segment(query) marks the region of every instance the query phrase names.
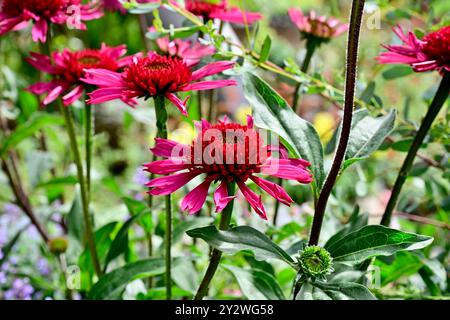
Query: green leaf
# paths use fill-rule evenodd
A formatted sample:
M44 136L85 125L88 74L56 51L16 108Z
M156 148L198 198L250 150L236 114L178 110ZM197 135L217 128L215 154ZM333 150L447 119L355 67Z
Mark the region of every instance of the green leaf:
M368 214L360 214L358 205L350 217L348 222L340 231L335 234L326 242L325 247L329 247L334 243L350 233L356 231L360 229L368 224Z
M16 146L25 139L31 136L41 129L48 126L57 125L63 124L63 120L61 117L45 113L35 113L28 121L17 128L8 136L4 139L0 146L0 157L5 156L8 151L12 148Z
M43 188L68 185L73 185L77 184L78 180L75 176L66 176L64 177L56 177L40 183L35 186L37 188Z
M236 279L244 295L250 300L284 300L286 299L278 283L274 277L265 271L258 269L252 269L248 270L228 265L222 265L222 267L230 271Z
M352 126L345 158L346 160L351 159L365 158L369 157L371 153L377 150L385 139L390 134L394 127L396 115L396 110L391 110L388 115L380 117L372 117L366 109L355 111L354 121L352 121Z
M335 283L327 283L319 281L315 281L314 283L307 282L302 285L299 292L295 298L297 300L376 300L375 296L370 292L368 288L360 284L356 283L349 282Z
M124 2L124 7L132 14L144 14L149 13L156 9L160 8L160 3L156 2L157 3L132 3L127 5L126 6Z
M398 230L392 229L379 225L370 225L353 232L325 247L336 262L355 263L359 263L376 256L388 256L404 250L414 250L423 248L430 244L434 239L431 237L409 233Z
M323 156L322 144L318 135L312 124L301 118L296 114L283 98L279 95L264 81L256 75L249 73L244 73L244 86L245 96L252 107L256 126L276 133L283 139L289 151L297 157L302 157L311 163L311 169L317 188L320 189L324 179Z
M267 35L262 46L260 54L259 61L260 63L264 63L268 59L270 52L272 41L269 35Z
M112 271L104 275L100 279L91 289L89 293L88 298L92 300L107 300L120 299L121 295L127 284L134 280L161 274L165 272L165 265L164 258L151 258L149 259L143 260L128 264ZM177 257L172 263L172 267L176 267L180 261Z
M19 241L20 237L24 231L28 228L28 224L25 228L23 228L16 232L16 233L12 239L2 247L1 246L2 257L0 260L0 267L8 258L8 257L12 250L15 244Z
M214 226L204 227L190 230L186 232L190 237L197 238L201 238L214 248L229 254L233 254L245 250L250 250L254 252L256 260L265 260L271 258L279 259L289 264L295 268L295 262L285 251L269 239L267 236L255 229L247 226L240 226L232 228L227 231L220 231Z
M398 65L390 68L382 73L382 75L385 80L390 80L406 76L413 73L412 67L403 65Z
M69 235L70 235L76 239L81 243L83 243L84 235L85 234L84 229L84 222L82 210L82 206L80 193L77 187L75 194L71 207L69 211L67 220L68 222L68 231Z
M160 38L168 37L173 40L173 39L184 38L188 37L196 33L200 30L200 26L190 26L188 27L174 28L170 30L158 31L153 31L147 32L145 36L149 39L152 40L156 40Z
M398 252L392 262L390 263L383 261L386 259L377 259L374 264L381 268L381 285L384 286L392 282L397 280L401 277L406 277L416 273L424 265L420 258L416 255L406 251L401 251L403 252Z

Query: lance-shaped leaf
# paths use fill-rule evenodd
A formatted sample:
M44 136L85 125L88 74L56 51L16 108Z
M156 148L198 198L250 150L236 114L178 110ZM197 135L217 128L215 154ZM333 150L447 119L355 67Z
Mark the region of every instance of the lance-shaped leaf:
M307 282L302 284L300 290L294 299L299 300L376 300L375 296L370 292L368 288L360 284L351 282L333 283L327 283L319 281Z
M276 279L271 274L259 269L250 269L248 270L228 265L222 265L222 267L230 271L236 279L244 295L250 300L285 300L285 296Z
M250 250L254 252L256 260L265 260L271 258L279 259L289 264L295 268L295 262L285 251L276 244L270 240L267 236L255 229L247 226L241 226L229 229L228 231L220 231L214 226L204 227L190 230L186 232L190 237L202 239L215 248L226 253L234 254L244 250Z
M392 229L379 225L370 225L362 228L345 236L325 247L336 262L351 263L359 263L376 256L389 256L403 250L414 250L423 248L430 244L434 239L431 237L409 233L398 230Z
M257 76L251 73L244 73L244 89L246 98L255 112L253 112L255 124L260 128L272 131L281 137L291 153L298 157L305 159L311 163L310 168L314 178L316 186L320 189L324 179L323 158L323 151L319 136L311 123L299 117L281 96L277 93L265 82Z

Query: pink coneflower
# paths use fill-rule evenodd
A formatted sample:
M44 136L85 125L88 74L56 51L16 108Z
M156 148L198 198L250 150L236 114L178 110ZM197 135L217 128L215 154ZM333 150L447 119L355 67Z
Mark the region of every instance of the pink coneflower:
M101 17L102 13L97 5L92 2L86 4L82 4L82 0L3 0L0 13L0 36L12 30L19 30L25 28L31 19L34 24L32 30L32 37L35 42L40 41L45 43L49 23L60 24L66 23L69 27L84 30L86 26L82 21L92 20Z
M317 16L315 11L310 11L308 15L304 15L302 11L294 8L290 8L288 12L290 18L292 22L296 25L300 32L303 37L308 40L313 39L317 41L324 42L328 41L334 37L336 37L348 30L349 25L341 23L336 18L330 17L328 18L324 16Z
M90 84L97 85L98 89L89 94L90 98L88 102L92 104L101 103L115 99L119 99L131 106L137 105L135 98L142 97L147 98L159 96L164 96L170 101L185 115L187 115L186 102L177 97L174 93L179 92L213 89L237 84L234 80L223 80L197 81L203 78L232 68L234 63L230 61L219 61L211 63L199 69L194 71L179 57L166 56L162 56L154 52L149 52L147 57L137 58L120 73L102 69L94 69L86 70L86 75L83 81Z
M205 56L213 55L215 53L215 49L213 46L203 45L201 43L188 41L187 40L177 39L170 41L168 37L164 37L156 40L158 46L161 53L172 56L175 56L183 59L184 62L189 66L193 66L199 63L200 60ZM150 32L154 32L156 29L152 26L149 30Z
M218 19L227 22L245 24L243 23L252 24L262 18L262 14L255 12L242 12L239 8L235 7L229 7L227 0L185 0L185 5L187 10L196 15L202 17L206 20Z
M204 204L210 187L213 182L219 184L214 193L214 201L216 208L216 212L221 212L234 197L229 195L227 189L227 184L232 182L236 183L241 192L258 215L263 219L267 219L265 209L262 203L261 196L252 191L245 183L249 179L266 192L283 204L290 205L293 201L282 187L257 175L264 174L279 178L295 180L301 183L309 183L313 180L307 168L311 164L304 160L287 158L286 152L280 152L283 156L279 159L272 156L272 151L281 150L271 146L266 146L260 134L253 128L253 118L248 115L247 126L220 120L217 125L212 125L204 120L197 126L199 133L191 145L184 145L170 140L157 138L155 147L151 150L155 156L166 158L143 165L149 173L164 175L175 173L175 174L156 178L145 184L152 189L148 192L153 195L167 195L174 192L199 175L204 174L203 182L201 183L185 196L181 204L182 210L187 211L192 214L198 212Z
M69 105L78 99L83 93L86 84L80 80L84 75L86 70L93 68L100 68L115 71L123 67L131 62L132 57L125 57L121 58L126 52L126 46L122 45L117 47L109 47L102 43L101 49L87 49L73 52L66 49L61 52L54 52L51 57L36 53L31 52L31 57L25 60L37 69L53 76L53 80L49 82L41 82L31 85L28 90L36 94L48 94L42 103L46 105L52 102L59 96L65 94L62 98L64 105Z
M408 64L417 72L422 72L436 70L442 74L445 70L450 71L450 26L444 27L435 32L430 33L424 36L422 40L418 39L412 32L405 33L401 27L398 26L393 28L393 31L403 43L402 45L388 45L384 46L388 51L380 54L376 59L382 64Z

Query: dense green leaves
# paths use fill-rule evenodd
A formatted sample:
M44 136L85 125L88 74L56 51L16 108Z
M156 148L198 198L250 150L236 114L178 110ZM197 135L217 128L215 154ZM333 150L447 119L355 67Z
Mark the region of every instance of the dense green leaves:
M137 279L154 276L161 274L165 271L164 258L152 258L135 262L114 270L103 276L92 288L89 293L88 298L96 300L105 299L103 300L119 299L127 284ZM173 267L176 267L180 261L179 259L173 259Z
M254 252L256 259L263 260L270 258L280 259L293 266L294 266L294 260L286 252L273 242L265 235L257 230L247 226L241 226L232 228L228 231L220 231L214 226L208 226L187 231L188 235L194 238L201 238L213 247L226 253L233 254L243 250L250 250Z
M63 120L61 117L45 113L35 113L28 121L17 128L10 135L6 137L0 145L0 155L1 157L5 156L8 151L12 148L16 146L25 139L26 139L45 127L62 124Z
M335 261L349 263L359 263L364 261L369 258L377 256L389 256L399 251L420 249L427 246L433 241L433 237L424 236L392 229L379 225L371 225L362 228L343 237L338 240L331 243L327 243L325 247L330 253Z
M372 293L364 286L360 284L350 282L334 283L327 283L319 281L311 282L307 282L302 285L298 293L295 298L297 300L376 300Z
M259 269L244 269L228 265L222 265L222 267L230 271L236 279L244 295L251 300L285 300L285 296L276 279L271 274Z
M310 169L313 174L316 186L320 189L324 180L323 157L322 145L318 135L312 124L301 118L296 114L283 98L274 91L267 83L257 76L247 72L244 76L244 87L246 99L248 100L254 111L255 124L259 127L273 132L279 135L284 141L288 150L297 157L303 158L309 161L311 165Z

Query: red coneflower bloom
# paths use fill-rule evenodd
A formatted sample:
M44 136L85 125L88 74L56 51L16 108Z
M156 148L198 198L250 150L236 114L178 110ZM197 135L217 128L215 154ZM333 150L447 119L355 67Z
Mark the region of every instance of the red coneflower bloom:
M82 80L87 83L97 85L98 89L89 94L90 98L88 102L92 104L100 103L112 100L119 99L134 107L137 103L135 98L141 97L148 98L163 95L170 101L185 115L187 115L186 102L178 98L174 93L179 92L213 89L237 84L234 80L225 80L197 81L205 77L216 74L233 67L234 63L230 61L220 61L211 63L199 69L194 71L179 57L166 56L162 56L150 51L146 57L138 58L134 58L132 63L127 66L121 73L103 69L92 69L86 70L86 75Z
M117 47L109 47L102 43L101 49L87 49L73 52L66 49L61 52L54 52L51 57L36 53L31 52L31 57L25 60L37 69L53 76L53 80L49 82L40 82L32 85L27 89L35 94L48 94L42 103L46 105L52 102L59 96L65 94L62 98L64 105L69 105L78 99L83 93L86 84L80 80L84 75L85 71L91 68L101 68L115 71L123 67L131 62L132 56L120 58L126 53L126 46L122 45Z
M341 23L336 18L330 17L328 18L324 16L317 16L315 11L310 11L308 15L305 16L302 11L294 8L290 8L288 12L290 18L292 22L296 25L300 32L303 37L308 40L313 39L320 42L324 42L328 41L332 38L340 35L348 30L349 25Z
M164 54L181 58L188 66L192 66L198 64L202 57L211 55L215 53L215 49L213 46L203 45L201 43L188 41L187 40L177 39L170 41L168 37L156 39L156 42L160 51ZM151 27L148 31L152 32L156 31L155 27Z
M206 20L218 19L227 22L245 24L243 23L252 24L261 19L262 15L256 12L242 12L239 8L235 7L229 7L227 0L185 0L186 11L187 10L196 15L202 17Z
M384 46L388 51L380 54L377 58L378 62L382 64L408 64L417 72L422 72L436 70L442 74L445 70L450 71L450 26L444 27L435 32L430 33L424 36L422 40L418 39L412 32L405 33L401 27L399 26L393 28L393 31L403 43L402 45L388 45Z
M103 13L99 10L99 6L95 5L91 2L83 5L82 0L3 0L0 12L0 36L12 30L19 30L25 28L31 19L34 23L32 30L32 37L35 42L40 41L45 43L49 23L60 24L67 23L70 27L85 30L86 26L82 21L95 19L101 17Z
M291 159L287 157L287 153L284 148L277 148L271 145L266 145L259 133L253 128L253 118L248 115L247 126L220 120L217 125L212 125L204 120L197 126L199 133L191 145L185 145L166 139L157 138L155 147L151 150L155 156L168 159L155 161L144 165L146 171L154 174L165 175L181 171L181 173L156 178L145 184L152 189L148 192L153 195L166 195L174 192L199 175L204 174L204 181L185 196L181 205L182 209L192 214L198 212L203 206L207 196L210 185L215 181L219 184L214 193L214 201L216 208L216 212L221 212L234 197L228 195L227 184L234 181L242 193L256 213L263 219L267 219L265 210L261 198L244 183L249 179L274 198L286 205L290 205L293 201L282 187L258 176L260 174L270 175L278 178L295 180L301 183L309 183L313 180L307 168L311 163L301 159ZM280 151L281 159L272 156L272 151Z

